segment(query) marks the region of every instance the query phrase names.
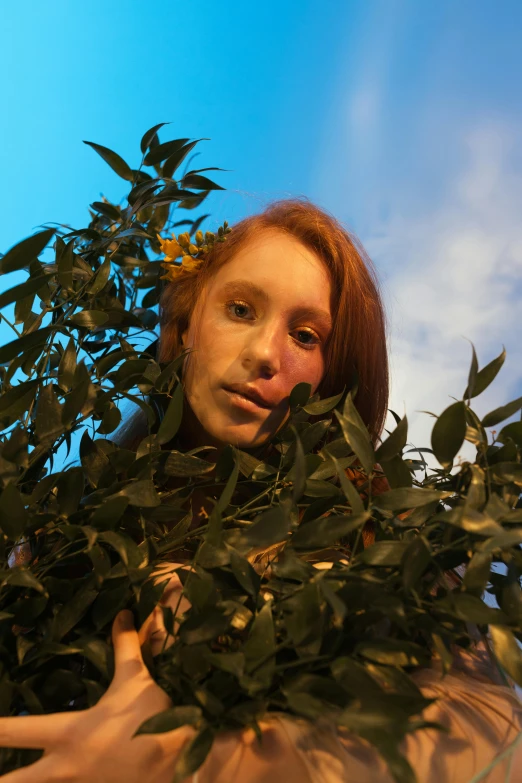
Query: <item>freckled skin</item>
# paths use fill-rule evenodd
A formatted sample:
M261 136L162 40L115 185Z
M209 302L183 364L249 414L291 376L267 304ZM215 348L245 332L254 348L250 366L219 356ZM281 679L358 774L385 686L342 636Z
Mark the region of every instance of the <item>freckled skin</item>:
M191 409L187 418L185 436L192 442L219 445L229 442L241 448L259 446L275 433L287 416L289 391L299 382L310 383L314 392L324 374L324 349L329 331L331 285L327 270L318 256L293 237L274 229L265 232L247 245L222 267L208 283L199 301L183 339L183 346L194 350L187 360L184 372L185 391ZM264 408L245 410L233 403L223 387L231 384L248 384L276 406L271 410ZM323 315L303 311L310 308L323 311ZM256 286L259 291L251 291L248 284Z

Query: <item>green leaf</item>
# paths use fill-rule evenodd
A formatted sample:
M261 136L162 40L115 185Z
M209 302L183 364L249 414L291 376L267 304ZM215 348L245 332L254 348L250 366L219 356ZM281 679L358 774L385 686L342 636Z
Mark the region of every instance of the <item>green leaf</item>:
M12 414L16 411L17 415L21 415L22 411L27 410L28 405L33 400L36 393L39 382L38 380L35 380L21 383L9 389L0 396L0 417L5 417ZM26 400L30 400L26 407ZM23 402L23 408L19 405Z
M245 530L243 536L245 543L253 547L266 547L284 541L288 536L292 526L292 522L289 514L286 509L281 506L275 506L263 514L258 521Z
M94 625L97 631L101 630L104 626L113 621L117 613L122 609L126 607L131 592L128 584L124 583L101 591L94 602L91 614Z
M182 453L177 451L171 451L163 467L165 473L170 476L189 477L203 475L212 471L215 469L215 464L199 458L199 457Z
M0 261L0 274L4 274L19 270L29 266L43 251L55 233L56 229L46 229L23 240L10 248Z
M396 428L384 442L380 445L375 455L378 462L390 460L397 455L404 449L407 440L408 426L407 416L405 416L400 421Z
M522 463L516 462L501 462L493 465L489 470L493 480L502 483L515 483L522 486Z
M504 444L510 443L510 440L514 441L518 447L522 449L522 421L516 421L504 426L498 435L497 440Z
M224 190L224 188L215 183L206 177L198 174L187 175L183 179L181 184L185 188L208 191L209 190Z
M0 347L0 364L4 364L10 361L21 353L26 353L29 349L37 347L45 343L47 339L56 329L52 326L48 326L20 337Z
M73 290L73 270L74 248L74 238L66 245L60 237L57 241L56 252L58 275L58 280L61 286L67 291Z
M144 721L134 733L133 737L142 734L155 734L168 732L176 729L188 724L193 725L199 722L202 717L202 712L201 708L191 705L186 706L179 706L167 709L159 713Z
M234 448L233 451L234 465L223 491L215 507L215 511L218 515L224 513L225 509L229 506L236 487L239 475L239 460L238 460L236 451Z
M82 617L98 595L98 591L94 586L92 579L88 579L77 591L74 595L57 613L53 619L51 635L54 642L58 642L71 630L72 630Z
M408 488L412 486L412 475L405 461L398 455L387 461L380 460L380 465L391 488L396 489L404 487Z
M329 481L316 480L311 478L306 480L304 495L308 497L319 498L330 497L328 498L336 497L340 497L339 489Z
M243 674L245 663L245 657L243 653L239 652L231 652L229 653L209 653L208 658L209 662L216 668L229 673L232 674L239 679Z
M166 125L170 124L170 122L164 122L156 125L149 129L142 137L140 144L140 149L143 154L145 154L147 150L152 143L156 136L158 130Z
M230 566L235 578L243 589L251 596L256 596L258 592L260 583L260 578L247 559L240 556L235 550L230 549Z
M419 488L404 488L406 487L391 490L380 494L373 498L373 505L382 510L391 511L395 512L413 508L418 508L427 504L444 498L451 494L435 490Z
M490 576L492 558L492 554L489 552L476 551L473 555L467 566L463 581L463 587L469 591L477 591L480 595L486 587Z
M239 469L242 475L248 478L252 475L257 468L263 464L259 459L248 453L240 450L237 450L238 459L239 463Z
M161 501L157 493L153 482L149 479L144 479L130 483L120 491L119 495L126 497L131 505L141 507L154 507L160 505Z
M462 401L458 401L447 408L438 418L432 430L431 441L432 448L436 458L444 468L448 468L452 463L463 443L466 432L466 404Z
M476 369L476 354L473 346L473 352L472 367L470 370L470 376L468 382L468 386L464 394L464 400L475 397L482 393L493 381L500 370L506 358L506 352L504 348L502 353L481 370L477 372L473 384L473 374L472 370Z
M25 298L37 292L48 279L54 276L54 272L33 277L30 277L27 281L8 290L0 294L0 309L14 302Z
M198 139L200 140L193 141L174 151L168 157L163 165L162 171L163 177L170 178L196 145L196 144L205 139ZM180 205L185 202L181 202Z
M157 442L162 445L171 441L177 433L181 424L183 409L183 402L184 398L182 384L178 383L175 389L159 428L157 435Z
M185 138L183 139L172 140L152 147L145 157L144 161L145 165L150 166L158 164L167 159L168 157L177 152L190 140ZM151 135L151 140L155 134L155 133Z
M37 404L36 413L35 430L39 440L42 445L48 446L63 432L62 415L61 407L56 396L53 384L48 384L42 387Z
M245 658L245 667L247 672L258 680L261 685L270 684L275 668L275 653L276 643L275 632L270 602L264 604L255 617L251 627L249 635L243 647Z
M109 319L109 315L101 311L91 310L84 310L73 315L69 320L74 326L79 327L86 328L90 330L94 330L106 323Z
M108 280L111 269L111 263L110 258L107 257L103 262L95 274L87 289L88 293L95 297L105 286Z
M403 584L406 590L410 590L416 587L419 580L423 575L431 560L431 555L429 543L423 535L417 535L409 545L405 551L403 561L402 578Z
M511 548L512 546L516 546L522 543L522 530L518 530L506 531L489 539L482 544L479 551L486 552L492 552L497 549L501 549L502 550Z
M365 511L363 501L359 493L353 484L348 478L345 471L341 466L338 460L333 455L328 452L326 446L325 451L328 455L330 460L334 463L342 491L349 503L354 514L361 514Z
M334 409L341 400L344 395L344 391L337 395L304 405L303 408L305 412L311 415L322 415L329 412Z
M10 569L4 579L4 584L30 588L33 589L42 594L46 594L45 588L32 572L27 567L21 566L17 566Z
M0 496L0 530L12 540L16 540L23 533L28 520L28 516L19 491L14 484L7 484Z
M305 406L310 398L311 390L311 384L303 382L293 387L289 397L289 406L291 410L295 410L296 408Z
M292 470L293 477L292 475L293 486L292 499L295 504L301 497L305 489L307 477L306 468L304 449L298 434L294 427L295 445L295 458Z
M134 177L132 170L128 165L119 155L108 148L98 144L84 140L84 143L93 148L114 171L123 179L132 182Z
M344 437L356 455L364 469L368 475L372 474L376 460L375 455L368 432L364 426L361 428L359 424L360 417L354 406L350 396L346 398L351 402L345 405L344 412L348 411L348 416L339 414L339 412L335 411L336 416L340 422Z
M63 354L62 355L58 368L58 382L61 389L68 392L71 389L77 364L77 358L75 340L71 337Z
M419 645L412 642L389 639L385 640L362 642L357 645L356 652L360 655L375 663L391 666L396 666L421 665L427 663L428 655L427 650Z
M466 531L477 535L490 536L494 536L502 533L502 527L486 514L479 512L475 509L464 506L457 507L440 513L432 517L431 521L451 524L461 528Z
M112 531L103 531L98 534L98 540L108 543L118 554L124 565L130 568L139 568L142 564L143 556L138 546L130 536Z
M522 396L505 405L487 414L482 420L482 427L492 427L515 414L522 408Z
M211 749L214 739L214 734L211 728L207 727L198 733L195 738L185 744L177 758L175 768L175 775L172 783L182 783L191 775L199 769L207 757Z
M96 508L89 521L91 526L99 530L114 529L121 518L126 509L129 504L129 498L124 495L117 495L104 500L102 505Z
M490 624L489 631L491 635L494 653L498 661L506 672L510 675L517 684L522 687L522 652L512 631L508 628L502 625Z
M380 541L364 549L359 555L358 560L368 565L377 566L396 566L400 565L405 552L410 544L406 541L387 540L389 541Z
M85 429L80 442L79 450L81 463L87 478L91 485L96 488L101 477L109 468L110 463L106 454L102 449L97 441L93 441Z
M478 372L478 361L474 345L471 342L472 352L472 359L469 372L468 379L468 384L465 391L463 399L465 400L469 399L473 396L473 392L475 385Z
M344 516L324 517L301 525L292 537L292 545L298 550L321 549L339 543L340 539L355 530L363 526L370 517L368 512Z

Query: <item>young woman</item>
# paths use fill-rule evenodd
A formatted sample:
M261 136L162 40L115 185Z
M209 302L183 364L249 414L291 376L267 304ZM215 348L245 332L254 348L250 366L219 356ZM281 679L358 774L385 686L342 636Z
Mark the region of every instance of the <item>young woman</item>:
M245 450L268 442L286 420L290 390L299 382L306 382L326 397L349 385L355 369L359 381L356 405L374 440L380 435L386 413L388 390L385 320L372 268L361 247L331 216L302 199L274 203L263 212L238 223L223 244L217 243L198 268L181 272L166 288L161 303L160 361L166 362L185 349L189 351L183 373L187 410L179 437L184 448L232 443ZM165 734L132 736L141 722L171 705L168 696L151 678L141 656L141 645L148 643L154 655L162 647L165 634L158 608L137 633L129 611L120 612L113 625L116 672L109 690L94 707L80 712L0 719L0 746L44 748L44 756L34 764L1 777L2 783L92 783L171 783L174 762L194 730L187 726ZM422 783L470 780L514 741L522 727L522 710L514 692L496 681L483 650L459 656L451 673L442 679L436 663L416 676L425 696L439 699L426 710L425 718L445 724L449 734L428 730L408 736L403 749ZM256 783L280 781L291 783L391 782L391 776L377 753L363 741L330 725L275 715L262 722L262 744L249 729L220 735L199 772L187 778L190 783ZM182 584L173 575L161 601L175 608ZM506 781L508 761L499 763L484 781ZM522 780L521 763L511 762L511 782Z

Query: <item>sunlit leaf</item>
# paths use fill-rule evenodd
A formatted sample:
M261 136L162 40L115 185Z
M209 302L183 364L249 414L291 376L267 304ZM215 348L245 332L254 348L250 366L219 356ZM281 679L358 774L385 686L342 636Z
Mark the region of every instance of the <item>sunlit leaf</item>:
M175 436L181 423L183 408L183 387L179 382L175 389L159 428L157 435L157 440L160 445L167 443Z
M84 310L71 316L70 320L74 326L85 328L91 330L93 330L105 324L109 319L108 314L101 311L91 310Z
M438 418L432 430L431 443L434 454L443 467L449 467L452 463L463 443L466 432L466 404L462 401L458 401L447 408Z
M476 357L473 345L473 358L468 385L464 394L464 400L475 397L482 393L493 381L502 367L506 357L506 352L504 348L502 353L479 371L477 371L478 363L475 367Z
M522 652L511 630L505 626L499 625L490 625L489 630L492 640L494 653L497 659L502 666L518 685L522 687Z
M396 428L384 442L380 445L375 454L377 461L381 462L390 460L401 452L404 448L406 444L408 429L408 423L407 418L405 415Z

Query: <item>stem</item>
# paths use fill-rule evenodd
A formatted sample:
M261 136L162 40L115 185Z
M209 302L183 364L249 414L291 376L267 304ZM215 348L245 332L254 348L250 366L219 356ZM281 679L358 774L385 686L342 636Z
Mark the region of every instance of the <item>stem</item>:
M20 334L14 325L0 312L0 319L2 320L14 331L18 338L20 338Z

